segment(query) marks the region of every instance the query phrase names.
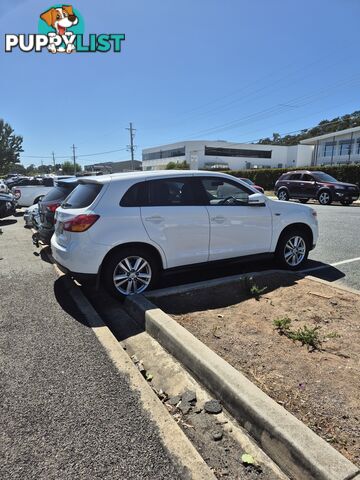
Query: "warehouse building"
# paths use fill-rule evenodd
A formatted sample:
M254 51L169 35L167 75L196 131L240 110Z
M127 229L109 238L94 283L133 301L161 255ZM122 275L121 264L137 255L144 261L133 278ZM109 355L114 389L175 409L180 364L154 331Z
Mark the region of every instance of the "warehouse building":
M233 170L257 168L276 168L303 167L311 164L314 146L310 145L280 146L275 145L249 144L234 143L223 141L185 141L177 143L165 145L144 149L142 153L143 166L143 170L157 170L166 168L167 164L171 162L178 163L186 162L191 169L222 170L228 169Z
M360 161L360 127L355 127L303 140L299 143L304 146L312 146L313 148L312 160L311 165L329 165L359 163Z
M90 172L101 172L105 174L127 172L135 170L142 170L142 162L137 160L129 161L111 162L105 162L88 165L84 167L85 171Z

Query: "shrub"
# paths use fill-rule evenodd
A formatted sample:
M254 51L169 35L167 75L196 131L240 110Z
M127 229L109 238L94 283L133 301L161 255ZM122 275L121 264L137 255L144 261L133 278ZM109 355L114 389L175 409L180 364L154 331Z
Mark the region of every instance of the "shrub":
M295 168L278 169L278 168L257 169L243 170L232 170L223 172L238 177L250 178L252 181L261 186L266 190L273 190L276 182L282 174L292 170L311 170L322 171L334 177L340 181L356 184L360 186L360 164L349 164L351 165L331 166L319 166Z

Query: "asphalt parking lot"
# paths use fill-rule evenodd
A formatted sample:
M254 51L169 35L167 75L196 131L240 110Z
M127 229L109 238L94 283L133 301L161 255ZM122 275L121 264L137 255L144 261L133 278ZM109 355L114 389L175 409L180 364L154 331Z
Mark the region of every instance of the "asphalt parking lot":
M360 290L360 206L355 205L347 207L338 205L323 206L313 203L309 205L317 211L319 224L319 238L316 248L310 253L309 260L306 266L306 273L313 276L352 288ZM193 269L190 273L186 271L171 272L164 275L160 287L171 286L225 276L277 268L275 263L271 260L258 262L244 263L240 262L221 266L215 266L199 269Z
M156 426L142 406L139 393L131 388L126 374L116 370L103 347L67 295L61 280L56 274L54 268L31 243L31 231L24 229L22 217L0 220L0 345L0 376L1 380L0 411L0 478L16 480L95 479L159 479L180 478L175 463L164 446Z

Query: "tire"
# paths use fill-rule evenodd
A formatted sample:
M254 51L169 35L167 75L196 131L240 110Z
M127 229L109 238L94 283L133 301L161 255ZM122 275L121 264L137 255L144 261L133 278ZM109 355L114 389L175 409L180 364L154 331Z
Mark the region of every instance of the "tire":
M286 189L282 189L278 191L277 196L279 200L284 201L288 201L290 197L288 191Z
M301 268L307 260L308 255L309 253L310 245L309 237L304 230L297 228L295 229L289 230L282 234L279 240L275 254L277 261L281 266L291 270L296 270Z
M323 190L319 192L318 197L318 202L322 205L330 205L332 202L332 196L330 191L328 190Z
M160 267L159 262L155 255L149 250L145 248L129 246L116 251L107 259L102 272L102 279L108 292L117 297L124 298L127 296L142 293L154 287L158 281L160 273ZM122 277L115 282L114 276Z
M350 199L344 199L339 202L344 206L348 206L352 204L354 202Z
M300 203L305 204L310 200L308 199L299 199Z

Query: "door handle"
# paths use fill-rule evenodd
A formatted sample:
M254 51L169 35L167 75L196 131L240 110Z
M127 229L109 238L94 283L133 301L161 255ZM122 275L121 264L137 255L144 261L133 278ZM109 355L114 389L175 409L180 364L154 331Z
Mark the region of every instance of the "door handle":
M212 217L211 220L213 222L219 223L223 223L225 221L225 217L223 216L214 216L216 217Z
M145 220L149 222L155 223L159 223L163 221L164 219L163 217L159 216L153 216L149 217L146 217Z

